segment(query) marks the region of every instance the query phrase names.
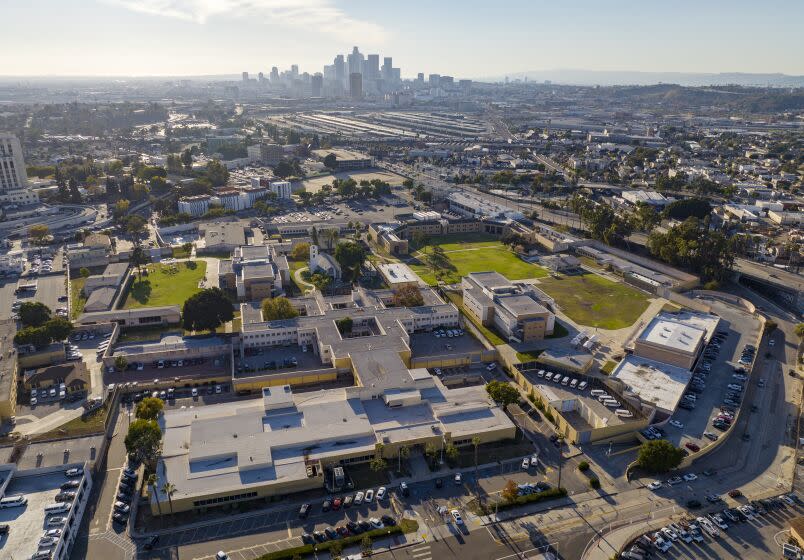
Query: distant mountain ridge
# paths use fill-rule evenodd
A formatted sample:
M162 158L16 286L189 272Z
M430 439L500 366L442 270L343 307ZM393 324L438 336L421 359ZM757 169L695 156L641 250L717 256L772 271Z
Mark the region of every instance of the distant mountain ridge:
M662 72L618 71L602 71L567 69L519 72L496 76L477 78L482 81L503 81L506 76L510 79L523 79L527 77L528 81L542 82L546 80L559 84L580 85L588 86L593 85L609 86L618 85L653 85L661 83L668 83L695 87L713 85L734 85L760 87L804 87L804 76L778 73L742 73L738 72L718 73Z

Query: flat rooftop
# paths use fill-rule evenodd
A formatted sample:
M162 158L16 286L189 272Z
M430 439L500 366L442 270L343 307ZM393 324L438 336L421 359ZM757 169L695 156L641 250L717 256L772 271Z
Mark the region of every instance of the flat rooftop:
M388 263L384 264L380 264L379 267L380 271L388 284L392 287L397 284L406 284L411 282L415 282L418 284L423 284L422 280L419 277L409 266L403 263Z
M638 417L625 418L615 415L616 408L608 408L591 395L590 391L595 387L592 383L584 391L537 377L534 370L529 370L527 374L528 378L556 409L560 410L563 417L574 427L579 431L585 431L623 424L640 420ZM570 375L570 379L588 380L583 376L577 376ZM617 400L622 401L613 391L606 391ZM567 402L572 402L571 407L565 406Z
M705 330L687 323L673 319L661 317L655 317L641 333L638 340L689 354L695 353L706 334Z
M14 473L5 492L5 497L24 495L28 501L27 506L0 509L0 523L8 524L10 528L8 536L4 538L1 549L3 558L28 559L39 549L39 542L45 530L49 528L46 524L49 517L44 511L44 507L55 502L55 496L60 493L60 485L69 480L64 474L64 470L59 469L52 472L37 474ZM68 464L64 469L82 465L79 463ZM78 531L77 525L74 521L70 530ZM4 471L2 475L4 480L8 475L9 471ZM66 516L66 513L58 515Z
M228 341L219 337L184 337L171 334L163 337L158 341L122 344L114 348L112 355L116 356L137 355L141 354L181 350L199 349L208 347L228 345Z
M616 367L611 374L611 378L617 379L624 383L627 389L635 394L644 402L666 411L674 411L693 375L688 369L675 366L637 356L627 355Z

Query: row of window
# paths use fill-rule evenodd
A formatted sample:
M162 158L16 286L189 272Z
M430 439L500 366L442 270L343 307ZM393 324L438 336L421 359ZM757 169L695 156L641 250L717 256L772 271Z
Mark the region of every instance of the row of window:
M256 492L249 492L235 495L219 497L194 501L193 503L194 507L200 507L210 505L215 505L234 501L238 501L257 497L258 493Z

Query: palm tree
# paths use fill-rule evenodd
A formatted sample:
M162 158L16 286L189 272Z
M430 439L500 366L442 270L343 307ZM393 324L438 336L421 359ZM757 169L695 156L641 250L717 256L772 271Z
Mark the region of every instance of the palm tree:
M156 474L153 473L148 476L146 483L150 489L156 501L157 506L160 517L161 515L161 505L159 501L159 498L156 486L158 479Z
M445 448L444 452L449 460L453 462L458 458L459 452L458 448L453 443L449 443Z
M401 472L401 461L403 457L406 459L410 456L410 450L408 446L404 445L399 448L398 457L398 471Z
M427 442L425 445L425 454L429 459L431 464L433 463L438 450L436 446L433 442Z
M474 449L474 454L475 476L475 480L478 480L477 476L478 466L478 447L480 443L480 439L477 435L471 439Z
M161 487L162 492L167 495L169 503L170 509L171 514L173 514L172 503L172 495L176 490L175 484L165 481Z
M336 229L328 229L323 232L323 236L327 243L327 247L332 250L336 244L338 239L339 233Z

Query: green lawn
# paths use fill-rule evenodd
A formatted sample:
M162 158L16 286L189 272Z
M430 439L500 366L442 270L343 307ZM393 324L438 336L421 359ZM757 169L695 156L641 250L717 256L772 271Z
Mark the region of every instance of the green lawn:
M198 285L206 273L206 261L188 261L186 262L179 262L172 265L162 264L149 264L146 268L148 273L143 275L142 279L135 278L126 295L123 308L135 308L174 305L183 305L184 301L201 290Z
M464 234L453 234L427 238L426 246L439 246L446 251L462 249L474 247L493 246L499 246L500 244L498 237L490 234L482 233L468 233ZM411 250L419 250L422 248L417 246L411 240Z
M82 293L85 282L85 278L78 276L70 279L70 311L71 319L76 319L83 311L87 298Z
M618 283L598 275L586 274L552 277L541 279L538 287L555 299L556 305L569 317L578 324L606 329L618 329L628 327L634 323L649 305L648 296L624 284Z
M462 277L471 272L496 271L504 275L510 280L518 280L530 278L542 278L547 276L548 272L543 268L537 265L525 262L498 241L479 241L477 242L440 244L450 262L454 266L454 270L445 270L440 279L447 283L458 283ZM408 262L412 269L426 282L431 285L438 284L438 279L434 272L425 262L426 255L421 252L417 252L412 260Z

